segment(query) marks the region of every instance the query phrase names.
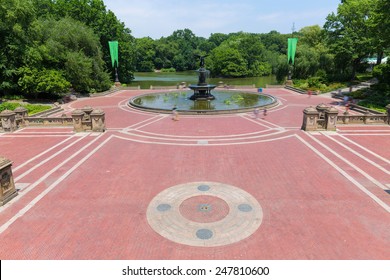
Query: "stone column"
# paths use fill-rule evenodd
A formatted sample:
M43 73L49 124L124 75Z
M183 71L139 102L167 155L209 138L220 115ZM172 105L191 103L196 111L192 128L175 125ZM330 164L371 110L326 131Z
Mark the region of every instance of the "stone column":
M84 130L82 121L84 114L84 112L78 109L77 109L73 111L71 115L72 115L74 130L76 132L83 132Z
M336 130L337 118L338 114L338 111L334 106L327 108L324 113L325 113L325 129L329 131Z
M13 178L11 166L12 166L12 162L8 159L1 156L0 157L0 206L4 205L16 196L18 195L18 193L15 187L14 181Z
M16 117L16 113L12 111L8 110L4 110L4 111L0 113L0 116L2 124L3 130L6 132L12 132L16 130L17 130Z
M92 131L97 132L104 132L105 130L105 113L104 111L99 109L95 109L90 113L92 124Z
M303 121L302 128L300 129L307 131L316 131L318 128L318 124L317 124L319 116L319 112L313 107L309 107L303 110L304 117L303 115Z

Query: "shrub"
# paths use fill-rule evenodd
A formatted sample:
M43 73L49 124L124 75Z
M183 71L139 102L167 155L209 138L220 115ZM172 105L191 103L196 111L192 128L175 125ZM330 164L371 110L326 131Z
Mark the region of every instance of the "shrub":
M162 68L161 71L163 73L171 73L176 72L176 69L171 67L172 68Z
M374 77L375 77L380 81L378 82L384 83L389 85L390 83L390 64L381 64L376 66L375 66L372 73Z
M34 114L50 109L51 107L50 105L30 104L23 104L12 102L5 102L1 104L0 105L0 112L4 111L5 110L9 110L13 111L14 110L18 107L23 107L27 109L29 115Z

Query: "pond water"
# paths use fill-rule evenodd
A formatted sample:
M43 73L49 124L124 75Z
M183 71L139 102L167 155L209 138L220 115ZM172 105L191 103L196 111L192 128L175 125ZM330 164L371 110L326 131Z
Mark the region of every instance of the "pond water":
M169 73L153 72L135 72L135 79L128 85L133 86L139 86L143 89L149 89L151 85L154 86L174 86L186 81L187 85L192 84L197 84L198 80L198 75L196 71L186 71L182 72ZM272 75L270 76L259 77L241 78L208 78L207 81L210 84L219 84L219 82L230 85L255 85L255 87L265 87L266 84L277 84L276 76Z

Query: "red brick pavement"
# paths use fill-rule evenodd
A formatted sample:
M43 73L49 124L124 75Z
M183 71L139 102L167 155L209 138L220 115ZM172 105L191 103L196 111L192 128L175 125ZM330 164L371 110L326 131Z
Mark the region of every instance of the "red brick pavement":
M141 91L122 91L111 96L79 100L69 104L69 109L86 106L101 107L106 113L108 131L101 135L89 134L74 135L70 132L53 129L25 129L17 133L0 135L0 153L14 161L15 177L23 175L16 183L29 183L16 198L0 210L0 259L390 259L390 196L383 187L390 188L389 164L390 152L390 130L388 126L339 127L338 132L330 134L323 133L309 134L299 130L302 119L302 110L307 106L322 103L333 104L333 99L320 96L307 97L284 90L265 90L279 99L280 105L270 110L266 119L254 120L250 113L225 116L181 116L180 122L172 122L168 116L135 111L125 106L129 97ZM258 230L248 238L229 245L213 247L199 247L184 245L167 240L153 230L146 220L146 210L151 200L162 191L174 185L203 181L220 182L241 188L257 199L263 209L263 220Z

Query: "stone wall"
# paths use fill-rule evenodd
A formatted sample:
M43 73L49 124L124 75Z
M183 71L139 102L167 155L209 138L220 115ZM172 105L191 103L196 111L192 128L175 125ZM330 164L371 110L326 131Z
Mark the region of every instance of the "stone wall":
M353 112L356 114L352 114L348 111L346 111L342 114L339 114L338 110L334 107L324 104L320 104L315 107L309 107L303 110L303 117L302 130L308 131L329 130L335 130L337 125L340 124L346 125L351 124L359 124L363 125L376 124L386 124L390 125L390 103L387 107L387 114L383 113L374 112L369 110L361 111L360 109Z

